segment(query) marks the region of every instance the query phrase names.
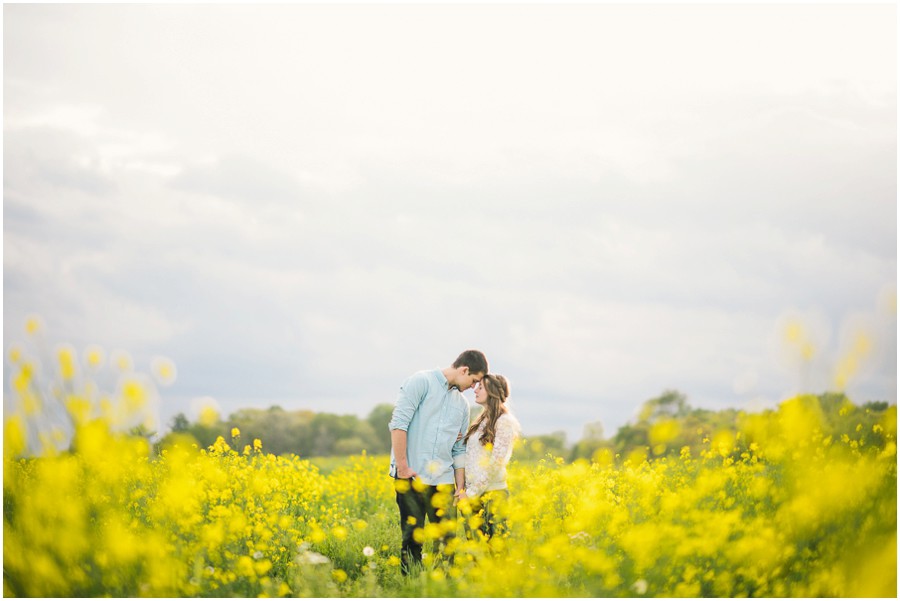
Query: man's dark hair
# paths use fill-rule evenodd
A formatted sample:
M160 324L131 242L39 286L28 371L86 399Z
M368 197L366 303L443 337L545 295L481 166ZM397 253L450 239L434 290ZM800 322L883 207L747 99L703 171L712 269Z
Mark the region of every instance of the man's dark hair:
M477 373L488 374L488 363L486 357L481 351L475 350L466 350L456 359L452 365L453 369L463 366L469 367L469 372L473 374Z

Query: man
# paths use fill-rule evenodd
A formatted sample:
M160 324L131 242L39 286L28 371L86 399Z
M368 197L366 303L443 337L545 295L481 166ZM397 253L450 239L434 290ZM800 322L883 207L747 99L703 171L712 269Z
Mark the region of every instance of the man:
M389 425L392 445L390 474L395 478L396 499L399 507L402 538L401 553L401 572L408 575L410 563L422 564L422 533L415 530L424 528L426 515L431 523L438 524L447 519L454 520L445 532L445 540L451 538L455 528L456 509L453 503L454 487L459 491L465 488L465 443L462 439L469 425L469 405L462 393L481 381L488 372L487 360L481 351L467 350L460 354L450 368L418 371L402 384Z

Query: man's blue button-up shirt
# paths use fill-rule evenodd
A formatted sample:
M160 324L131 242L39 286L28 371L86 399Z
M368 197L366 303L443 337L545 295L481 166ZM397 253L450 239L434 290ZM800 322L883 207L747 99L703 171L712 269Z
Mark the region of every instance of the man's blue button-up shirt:
M407 452L408 464L424 483L431 485L454 483L454 469L465 467L466 444L460 437L468 430L470 411L468 402L458 389L448 387L448 381L440 369L417 372L408 378L401 386L389 426L390 430L405 430L407 434ZM392 450L391 457L390 474L395 477L397 473L396 461Z

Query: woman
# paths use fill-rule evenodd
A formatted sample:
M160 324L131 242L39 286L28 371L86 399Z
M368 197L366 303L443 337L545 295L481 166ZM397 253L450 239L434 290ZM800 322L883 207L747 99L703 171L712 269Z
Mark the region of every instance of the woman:
M482 521L477 527L487 539L504 530L503 515L509 494L506 481L506 467L511 456L513 444L520 431L519 423L511 413L506 403L509 393L509 384L502 375L490 374L485 376L475 389L475 402L484 409L464 437L467 443L465 476L466 488L458 493L459 500L468 499L473 515L479 516ZM466 519L466 531L470 538L475 535Z

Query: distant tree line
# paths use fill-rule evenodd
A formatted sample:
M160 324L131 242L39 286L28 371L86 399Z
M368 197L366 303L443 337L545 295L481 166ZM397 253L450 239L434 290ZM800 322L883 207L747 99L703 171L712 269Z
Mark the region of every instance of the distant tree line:
M390 436L388 425L393 409L392 404L379 404L364 419L354 415L343 415L305 410L286 411L278 405L265 409L242 409L230 415L227 420L218 419L211 423L190 422L183 413L175 416L172 423L172 431L161 441L164 445L167 438L189 435L202 447L209 447L220 436L232 444L231 433L234 427L240 431L240 443L237 450L257 439L261 440L265 452L280 455L294 454L304 457L319 457L358 454L364 450L370 454L384 454L390 452Z
M259 438L265 452L280 455L295 454L305 458L357 454L365 451L370 454L386 454L390 452L390 436L388 425L393 409L393 404L384 403L376 406L365 418L304 410L287 411L278 406L262 409L241 409L224 420L218 419L210 423L190 422L184 414L178 414L172 421L172 430L160 443L165 443L174 436L190 436L199 446L208 447L220 436L233 445L231 430L238 427L240 434L237 450ZM642 405L636 420L623 426L610 438L605 438L601 422L586 423L582 438L574 444L568 444L564 431L531 436L526 433L513 458L520 461L538 460L550 454L568 460L597 457L601 455L625 457L636 451L655 457L680 453L686 446L695 456L716 433L725 430L738 431L747 412L735 409L710 410L690 407L684 394L674 390L668 390ZM862 424L860 431L870 432L890 405L886 402L869 402L860 406L853 405L843 394L826 393L813 397L825 428L832 432L853 432Z
M571 459L596 457L602 452L611 457L626 457L637 450L650 458L681 453L686 448L696 457L720 431L740 432L749 414L745 411L736 409L711 410L690 407L684 394L669 389L659 396L647 401L643 404L635 421L619 428L615 435L608 439L603 438L601 424L587 424L584 437L567 452L561 450L560 454ZM874 444L884 444L883 436L873 433L873 426L879 422L891 405L883 401L868 402L860 406L854 405L843 393L825 393L818 395L810 395L805 400L821 422L823 435L841 435L846 433L857 439L868 436ZM774 410L763 410L760 414L771 414Z

